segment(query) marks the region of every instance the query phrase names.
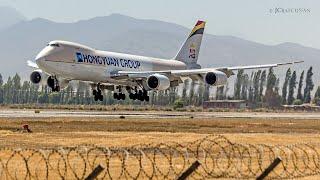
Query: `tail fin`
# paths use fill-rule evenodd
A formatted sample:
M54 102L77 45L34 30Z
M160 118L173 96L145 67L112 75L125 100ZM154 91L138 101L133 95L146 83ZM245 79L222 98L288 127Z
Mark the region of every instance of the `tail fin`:
M181 61L187 64L188 69L193 69L202 68L197 63L199 53L202 39L204 31L205 26L205 22L199 20L196 24L192 30L190 34L182 46L175 58L173 59Z

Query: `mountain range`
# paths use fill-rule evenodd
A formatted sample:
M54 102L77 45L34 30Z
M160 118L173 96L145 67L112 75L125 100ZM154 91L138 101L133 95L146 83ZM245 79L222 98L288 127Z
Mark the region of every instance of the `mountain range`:
M28 78L31 69L26 66L26 60L33 60L36 55L49 41L58 39L62 40L73 41L87 45L97 49L165 58L172 58L178 50L190 31L191 26L187 28L183 26L171 23L155 20L143 19L139 19L119 14L114 14L107 16L88 19L70 23L60 23L41 18L37 18L28 20L18 12L9 8L0 8L0 24L0 45L1 61L0 73L7 77L16 73L20 73L23 77ZM295 43L287 42L276 45L267 45L247 40L232 36L221 36L205 34L202 45L199 58L199 63L204 67L214 67L257 64L273 63L290 61L295 60L303 60L306 62L301 65L293 67L299 71L308 68L309 66L320 67L320 50ZM213 22L208 22L207 26L213 25L218 26ZM315 73L316 80L320 79L318 73Z

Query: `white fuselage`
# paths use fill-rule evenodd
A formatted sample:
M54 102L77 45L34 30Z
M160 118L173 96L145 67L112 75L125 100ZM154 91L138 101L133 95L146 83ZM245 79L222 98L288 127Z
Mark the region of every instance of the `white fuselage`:
M55 75L70 80L78 80L96 82L111 83L115 81L115 80L109 77L118 71L152 71L175 70L181 70L186 69L186 64L180 61L155 58L118 53L96 50L80 44L63 41L52 41L40 52L36 58L36 62L40 69L51 75Z

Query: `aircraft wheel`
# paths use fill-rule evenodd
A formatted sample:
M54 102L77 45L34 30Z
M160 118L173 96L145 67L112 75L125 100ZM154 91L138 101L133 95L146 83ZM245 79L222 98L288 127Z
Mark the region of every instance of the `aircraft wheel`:
M94 97L95 102L96 101L100 100L99 99L99 98L96 94Z
M103 95L99 95L99 97L98 97L100 101L103 101Z
M137 94L133 94L133 100L137 100L138 95Z
M129 99L133 99L133 94L131 92L129 95Z
M150 99L149 96L145 96L145 101L148 102L149 102Z
M116 93L114 93L113 96L113 98L119 100L118 94Z
M92 91L94 96L97 94L97 90L94 90Z

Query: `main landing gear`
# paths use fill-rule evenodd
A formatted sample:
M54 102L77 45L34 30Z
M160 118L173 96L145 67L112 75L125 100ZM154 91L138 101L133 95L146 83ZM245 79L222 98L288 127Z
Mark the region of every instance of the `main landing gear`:
M99 101L97 100L103 101L102 89L101 91L100 87L100 84L97 84L97 88L93 90L93 94L95 102L96 101Z
M129 93L129 98L133 100L137 100L144 101L148 102L149 101L149 97L147 91L145 89L141 90L137 90L137 89L135 86L134 93L131 92L133 91L128 91Z
M118 86L117 88L119 92L117 94L115 91L113 95L114 99L119 100L125 100L126 96L123 92L122 94L122 90L121 86Z
M133 91L131 88L132 87L126 87L126 89L129 95L129 98L133 100L147 101L147 102L149 101L149 97L147 91L145 89L141 90L137 90L137 87L135 87ZM116 88L118 91L118 93L115 92L113 95L114 99L119 100L125 100L126 96L123 92L122 94L122 88L123 87L119 86Z
M129 95L129 98L133 100L136 100L149 102L150 98L149 98L147 90L143 89L142 90L138 90L136 86L133 90L131 87L126 87L126 89ZM96 88L94 89L93 90L94 101L103 101L104 96L103 98L101 87L100 89L100 84L97 84ZM113 95L113 98L117 100L125 100L127 95L122 92L122 87L117 85L116 90Z

